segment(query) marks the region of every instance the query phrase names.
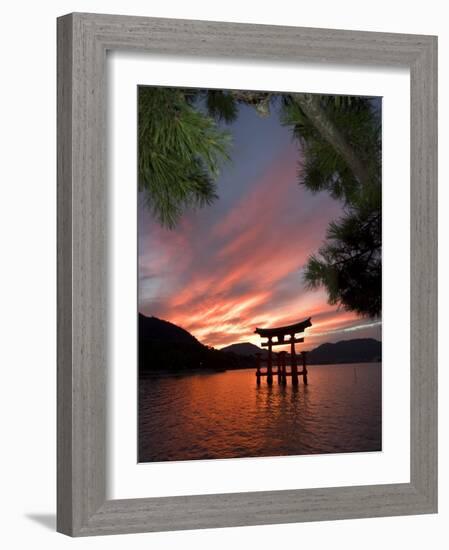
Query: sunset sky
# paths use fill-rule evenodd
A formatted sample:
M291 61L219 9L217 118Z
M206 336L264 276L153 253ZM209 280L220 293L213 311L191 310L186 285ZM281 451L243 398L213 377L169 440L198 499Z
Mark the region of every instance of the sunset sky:
M327 225L341 214L341 205L326 193L314 194L298 184L297 172L300 155L297 145L292 142L290 130L280 125L277 112L266 118L259 117L251 107L240 106L238 120L227 127L233 134L232 160L224 165L218 183L218 199L212 205L185 214L175 230L162 229L143 205L139 204L139 310L146 315L153 315L184 327L204 344L219 348L236 342L251 342L260 346L260 337L254 334L255 328L290 324L311 316L313 327L307 330L305 343L299 349L310 349L321 343L353 338L372 337L380 339L380 322L359 318L354 314L328 305L326 292L305 290L302 275L308 256L317 251L324 239Z

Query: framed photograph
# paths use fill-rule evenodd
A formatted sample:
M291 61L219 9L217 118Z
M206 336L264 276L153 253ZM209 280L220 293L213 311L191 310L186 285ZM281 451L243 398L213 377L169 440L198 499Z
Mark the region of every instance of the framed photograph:
M426 36L74 13L58 20L58 532L77 536L433 513L437 508L437 38Z

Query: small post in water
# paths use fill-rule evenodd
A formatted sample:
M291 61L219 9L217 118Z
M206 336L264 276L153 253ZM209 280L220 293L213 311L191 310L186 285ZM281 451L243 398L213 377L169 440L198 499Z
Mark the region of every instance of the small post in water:
M260 385L261 373L260 369L261 365L261 353L256 353L256 379L257 385Z
M301 353L302 357L303 371L303 381L304 385L307 385L308 384L307 375L307 365L306 356L307 352L303 351Z

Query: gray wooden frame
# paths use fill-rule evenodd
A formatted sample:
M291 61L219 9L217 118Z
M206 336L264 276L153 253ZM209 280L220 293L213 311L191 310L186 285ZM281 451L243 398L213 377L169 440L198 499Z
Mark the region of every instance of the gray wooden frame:
M437 511L437 38L429 36L193 21L75 13L58 18L58 443L57 530L75 536L265 524L430 513ZM105 120L106 102L105 58L107 50L125 50L181 55L258 58L266 60L369 64L410 67L411 76L411 483L332 488L116 500L106 500L106 395L107 357L106 334L107 312L107 197Z

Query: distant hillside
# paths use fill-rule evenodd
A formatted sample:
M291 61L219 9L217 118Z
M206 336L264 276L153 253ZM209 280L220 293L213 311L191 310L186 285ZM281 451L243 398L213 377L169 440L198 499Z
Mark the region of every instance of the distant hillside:
M154 341L181 344L189 344L193 346L203 346L200 342L186 330L170 322L153 317L147 317L139 313L139 341Z
M153 317L149 317L139 314L139 374L144 375L159 372L203 371L207 372L231 369L252 367L256 364L253 358L240 356L232 353L228 353L205 346L186 330L170 322Z
M340 341L336 343L326 343L319 346L308 353L308 363L313 364L348 363L369 362L380 361L382 353L382 343L374 339L364 338L366 339L356 339Z
M374 339L354 339L342 341L335 343L325 343L308 352L307 360L309 364L351 363L362 362L372 362L381 360L382 348L381 342ZM260 352L266 354L266 351L253 344L247 342L229 345L221 350L239 355L248 357ZM297 348L298 352L302 349L299 345Z
M258 353L266 354L266 350L264 350L253 344L248 342L238 343L227 346L221 349L220 351L234 353L238 355L245 356L252 356Z

